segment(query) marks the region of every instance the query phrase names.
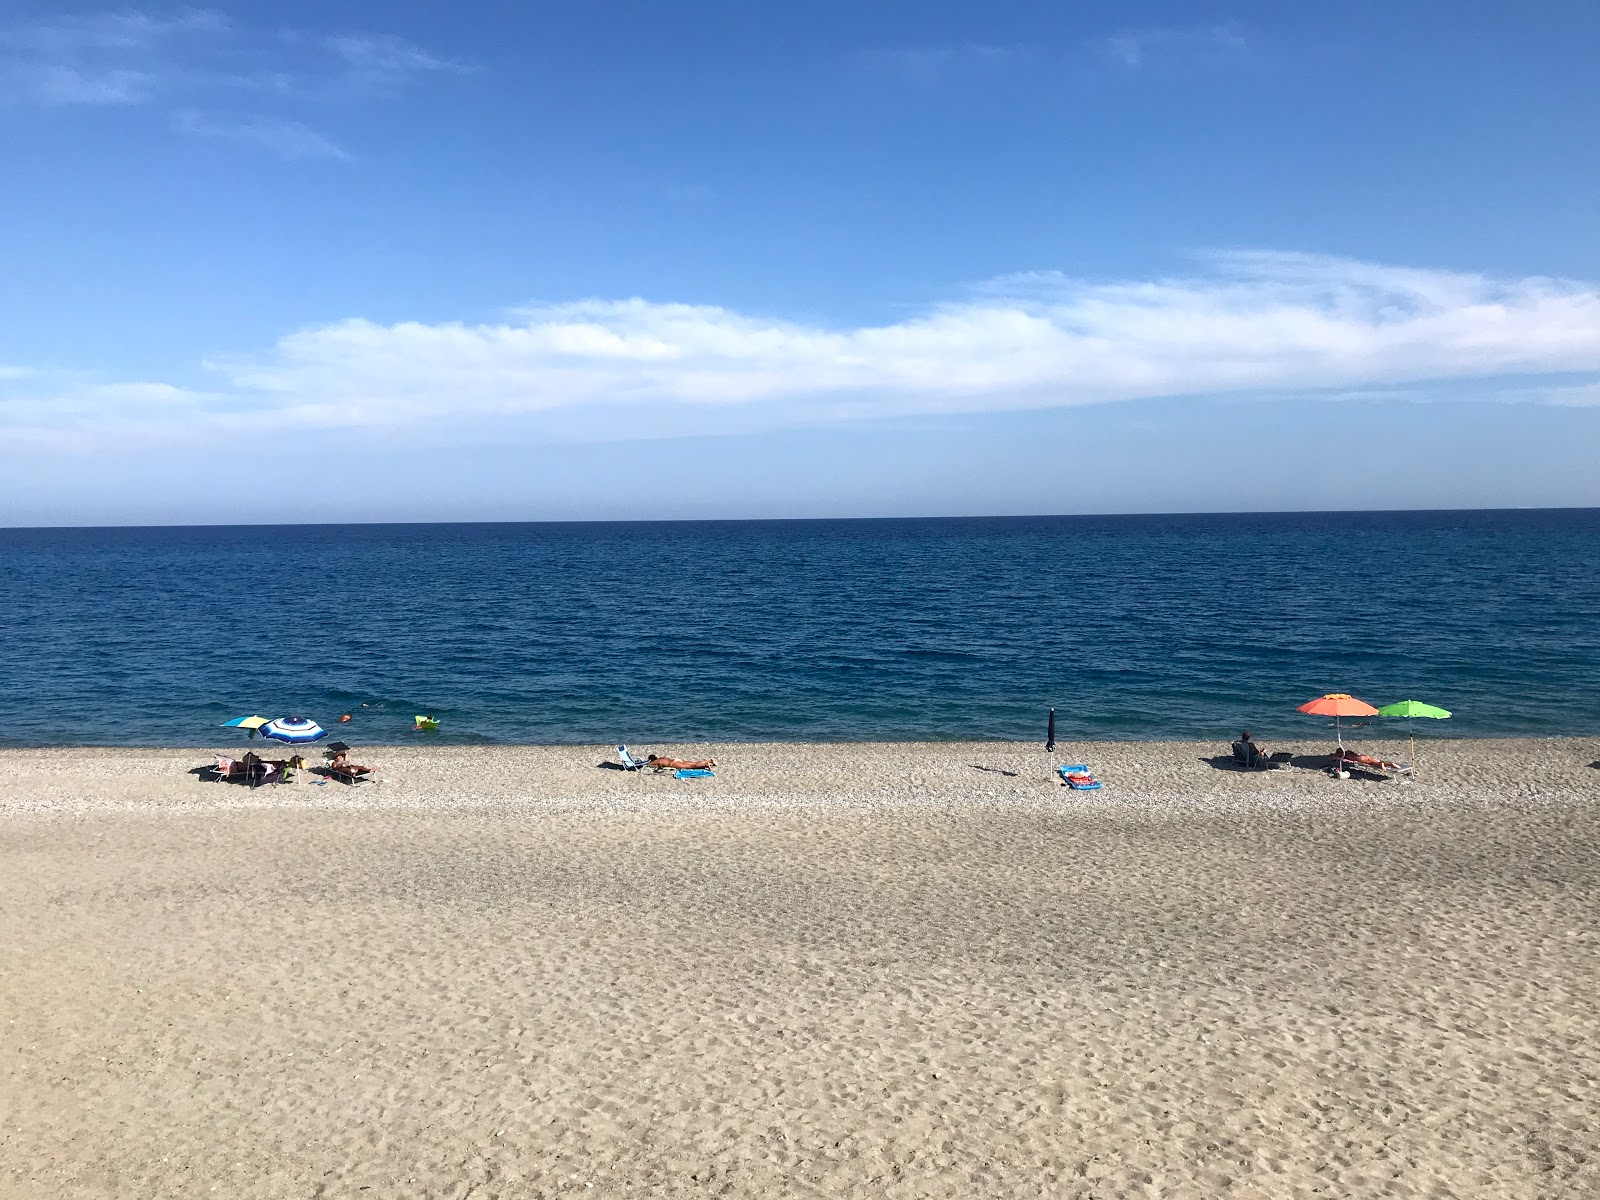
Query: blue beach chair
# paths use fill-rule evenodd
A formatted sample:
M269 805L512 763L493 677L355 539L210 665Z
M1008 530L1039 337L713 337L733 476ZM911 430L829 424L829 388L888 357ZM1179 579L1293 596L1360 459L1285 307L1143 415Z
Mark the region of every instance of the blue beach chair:
M626 746L619 744L617 750L622 764L625 770L632 771L639 770L649 765L646 760L639 759L630 754Z

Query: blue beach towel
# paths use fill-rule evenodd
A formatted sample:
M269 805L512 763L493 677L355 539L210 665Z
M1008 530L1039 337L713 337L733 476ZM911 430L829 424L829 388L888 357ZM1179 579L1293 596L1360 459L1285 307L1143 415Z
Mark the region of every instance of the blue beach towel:
M713 777L714 773L711 769L701 768L696 768L692 769L679 769L675 771L674 777L678 779L700 778Z

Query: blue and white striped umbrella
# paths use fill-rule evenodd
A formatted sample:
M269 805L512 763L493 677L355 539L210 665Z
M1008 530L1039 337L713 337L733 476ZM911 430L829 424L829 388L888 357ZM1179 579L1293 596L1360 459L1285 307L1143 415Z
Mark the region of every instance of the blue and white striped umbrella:
M328 735L317 723L307 718L296 716L289 716L275 719L262 726L259 731L262 736L293 744L314 742Z

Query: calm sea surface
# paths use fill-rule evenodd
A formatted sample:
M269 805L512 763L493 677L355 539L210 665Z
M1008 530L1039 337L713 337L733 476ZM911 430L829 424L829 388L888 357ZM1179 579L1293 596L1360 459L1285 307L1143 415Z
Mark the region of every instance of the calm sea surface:
M1557 511L832 521L0 530L0 744L225 744L239 735L215 727L234 715L356 716L340 733L353 741L609 742L678 739L1041 739L1046 707L1056 705L1062 737L1228 739L1243 725L1268 735L1317 736L1325 723L1293 712L1298 703L1327 691L1348 691L1376 703L1416 697L1457 713L1425 732L1458 735L1593 734L1600 730L1600 510ZM412 734L413 714L438 714L438 734Z

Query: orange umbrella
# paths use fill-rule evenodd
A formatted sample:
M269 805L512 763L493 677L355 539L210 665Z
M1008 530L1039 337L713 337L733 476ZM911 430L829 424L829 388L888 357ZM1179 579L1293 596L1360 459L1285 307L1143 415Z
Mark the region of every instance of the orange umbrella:
M1314 715L1331 715L1335 717L1336 725L1336 735L1340 749L1342 750L1342 731L1339 725L1340 717L1376 716L1378 711L1375 707L1346 693L1330 693L1298 706L1298 711Z

